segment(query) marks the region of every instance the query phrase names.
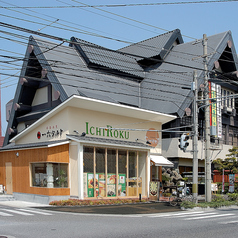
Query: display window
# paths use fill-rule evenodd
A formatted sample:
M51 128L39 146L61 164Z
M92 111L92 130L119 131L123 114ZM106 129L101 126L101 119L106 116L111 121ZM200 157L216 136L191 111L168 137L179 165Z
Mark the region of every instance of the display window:
M32 163L31 166L31 182L32 186L37 187L46 187L55 188L64 187L68 187L68 164L58 163Z
M146 195L146 164L147 152L141 152L106 148L86 147L85 145L84 149L83 158L84 172L83 176L84 182L84 197L113 197L138 196L139 194Z
M31 165L32 169L32 186L39 187L47 187L47 178L46 167L46 163L35 163Z

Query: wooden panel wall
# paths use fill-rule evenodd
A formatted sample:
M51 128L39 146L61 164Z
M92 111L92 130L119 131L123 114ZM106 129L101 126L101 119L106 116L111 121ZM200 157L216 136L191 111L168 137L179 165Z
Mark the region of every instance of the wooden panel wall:
M30 187L30 163L43 162L68 163L69 163L69 144L65 145L58 146L47 148L40 148L34 149L20 150L0 152L0 184L6 185L6 175L5 162L12 162L12 174L13 192L25 193L46 195L51 196L56 195L54 196L61 195L70 195L70 188L52 188ZM18 152L19 156L16 155Z

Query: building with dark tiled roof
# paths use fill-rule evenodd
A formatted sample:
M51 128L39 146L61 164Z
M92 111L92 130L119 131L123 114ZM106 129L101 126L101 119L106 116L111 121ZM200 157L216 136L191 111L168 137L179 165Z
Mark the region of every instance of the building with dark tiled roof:
M186 115L186 111L191 110L194 94L191 88L194 70L197 70L199 90L199 99L203 97L202 87L204 79L203 45L201 40L184 43L180 31L176 30L116 50L111 50L72 36L69 46L32 36L30 37L14 99L8 120L8 127L3 146L0 152L0 184L6 185L8 192L32 198L36 195L43 196L48 201L56 198L75 197L82 199L100 196L106 198L112 196L137 197L140 193L144 197L149 197L149 181L162 181L161 166L172 166L185 173L192 170L192 154L178 149L178 139L183 131L192 131L192 117ZM230 147L238 144L238 132L236 111L237 73L238 60L230 31L208 37L208 69L210 76L211 93L224 96L216 115L216 125L211 138L212 146L223 158ZM199 171L204 172L204 153L203 149L204 127L204 111L199 110ZM170 132L162 133L162 129L170 129ZM158 159L150 160L150 155L154 155ZM13 174L13 181L9 181L11 173ZM212 153L212 159L216 158L216 153ZM18 183L21 177L24 185ZM188 150L192 149L190 140ZM224 98L231 95L235 97Z

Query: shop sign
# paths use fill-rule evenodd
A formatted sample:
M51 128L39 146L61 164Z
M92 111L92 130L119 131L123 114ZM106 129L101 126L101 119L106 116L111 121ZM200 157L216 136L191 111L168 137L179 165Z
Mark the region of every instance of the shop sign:
M234 188L235 174L229 174L229 193L233 193L234 192Z
M158 130L157 132L154 128L150 128L147 132L146 135L146 141L149 141L151 146L154 147L156 147L158 145L159 141L159 135Z
M149 192L150 196L157 196L158 194L158 186L159 182L150 181L150 191Z
M48 131L43 132L43 133L40 131L37 132L37 138L40 139L41 139L42 135L44 138L44 136L48 138L54 138L61 137L62 135L63 129L61 129L57 128L57 125L53 126L47 126L46 129Z
M89 125L89 122L86 122L86 131L85 131L87 135L91 135L107 137L121 139L129 139L129 131L123 130L112 129L112 126L108 125L107 124L106 128L97 127Z
M218 185L215 183L211 183L211 191L215 192L218 191Z

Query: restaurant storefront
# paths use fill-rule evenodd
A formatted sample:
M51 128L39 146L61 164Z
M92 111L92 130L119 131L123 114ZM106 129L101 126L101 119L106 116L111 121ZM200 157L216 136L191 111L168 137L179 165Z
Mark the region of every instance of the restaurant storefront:
M84 169L83 174L84 180L84 197L126 197L137 196L142 193L142 196L146 196L147 187L146 180L146 175L147 173L146 168L147 152L132 151L128 150L92 147L86 147L85 145L83 153L83 159ZM97 166L92 166L95 164Z
M12 145L2 149L0 154L2 175L0 179L0 184L7 185L7 190L11 191L4 178L6 174L5 167L6 163L11 163L12 169L12 193L18 196L23 196L29 200L35 199L43 196L48 201L70 197L79 199L137 197L149 197L150 169L150 153L161 154L160 132L162 123L173 119L172 116L120 105L75 96L59 106L51 112L13 138ZM8 152L12 156L5 156ZM21 176L21 180L15 179ZM118 125L117 127L111 125Z

